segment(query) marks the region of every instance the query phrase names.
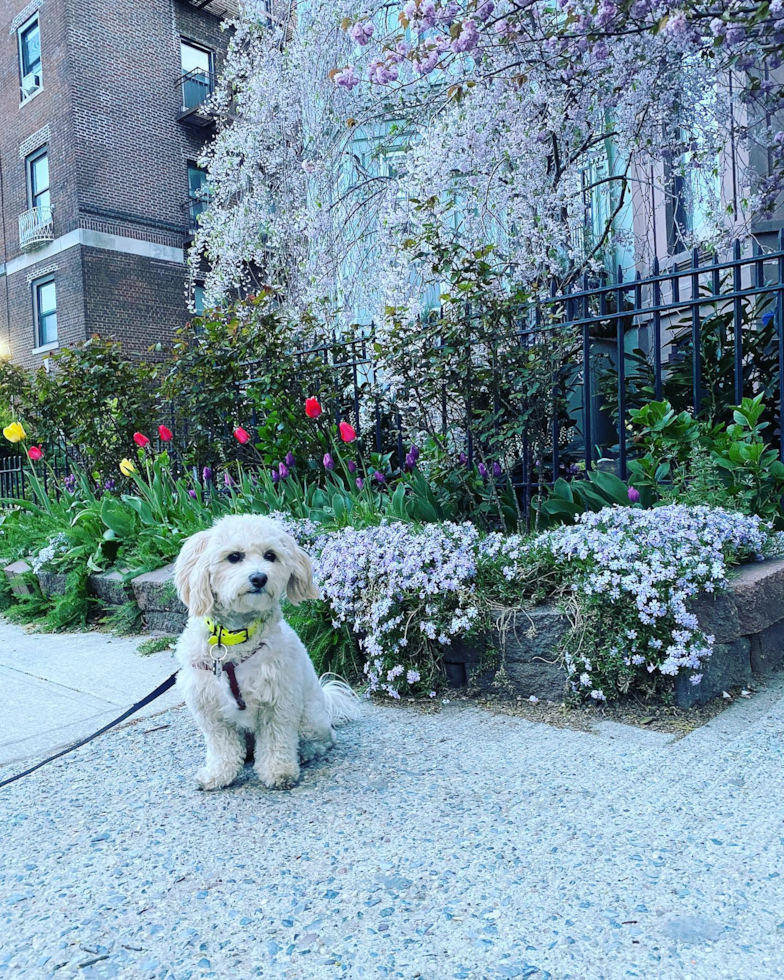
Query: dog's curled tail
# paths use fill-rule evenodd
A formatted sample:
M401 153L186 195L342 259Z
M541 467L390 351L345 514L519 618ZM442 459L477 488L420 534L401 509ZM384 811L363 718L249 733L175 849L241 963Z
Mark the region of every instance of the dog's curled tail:
M358 720L361 716L361 711L359 698L346 681L333 673L326 673L320 677L319 682L325 697L328 713L332 722L336 727L349 722Z

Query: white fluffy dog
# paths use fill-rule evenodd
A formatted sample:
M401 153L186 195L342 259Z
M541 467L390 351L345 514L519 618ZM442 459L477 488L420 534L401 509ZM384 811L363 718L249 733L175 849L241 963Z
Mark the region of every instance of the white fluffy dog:
M175 586L191 617L176 647L181 666L177 683L206 740L206 763L196 774L198 784L204 791L226 787L242 772L245 760L245 733L255 735L255 770L267 788L288 789L299 781L300 763L322 755L334 744L333 725L359 717L359 701L345 682L318 677L303 644L281 615L280 602L285 592L292 603L319 597L309 558L290 535L268 517L250 516L224 516L212 529L195 534L185 542L175 565Z

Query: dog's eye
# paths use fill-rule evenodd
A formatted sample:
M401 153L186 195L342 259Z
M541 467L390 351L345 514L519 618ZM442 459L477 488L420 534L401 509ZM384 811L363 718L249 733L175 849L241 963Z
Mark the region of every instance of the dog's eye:
M244 560L245 556L242 552L233 552L228 555L226 560L232 563L238 563Z
M271 551L269 551L264 554L264 560L272 563L276 561L277 557L275 553Z

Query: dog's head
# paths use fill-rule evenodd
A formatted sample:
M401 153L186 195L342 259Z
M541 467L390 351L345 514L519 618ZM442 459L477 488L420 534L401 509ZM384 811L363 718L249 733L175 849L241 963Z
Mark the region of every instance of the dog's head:
M295 605L306 599L319 598L319 592L314 582L310 559L291 536L272 520L261 516L225 516L210 529L193 535L184 544L176 562L174 579L178 594L192 616L207 616L215 607L237 613L262 613L276 608L285 593Z

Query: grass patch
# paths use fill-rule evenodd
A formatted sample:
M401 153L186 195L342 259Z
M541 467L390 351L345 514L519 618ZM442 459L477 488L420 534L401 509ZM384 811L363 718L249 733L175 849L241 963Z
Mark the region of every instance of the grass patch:
M357 637L345 623L333 627L333 614L328 603L322 600L297 606L286 605L285 618L299 636L308 651L318 674L334 672L352 684L364 680L363 667L364 659L359 648Z
M149 656L156 653L173 648L177 640L177 636L162 636L160 637L152 637L142 642L137 648L137 652L142 656Z
M135 602L130 601L120 606L104 605L105 614L103 621L104 628L117 635L124 636L138 634L143 629L142 615L141 611Z

